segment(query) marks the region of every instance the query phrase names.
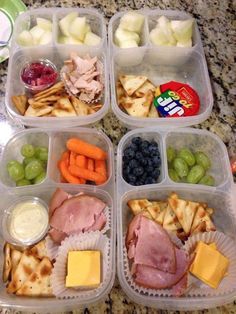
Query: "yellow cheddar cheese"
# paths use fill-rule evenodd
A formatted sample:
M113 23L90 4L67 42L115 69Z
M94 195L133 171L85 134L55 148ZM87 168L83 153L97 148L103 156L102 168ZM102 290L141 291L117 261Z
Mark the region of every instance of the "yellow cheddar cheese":
M67 272L66 281L66 287L74 287L74 288L78 287L89 288L89 287L94 288L98 287L101 281L101 269L100 262L101 256L100 251L70 251L68 254Z
M216 289L225 275L227 271L229 264L229 260L217 250L215 243L208 245L201 241L199 241L195 251L195 257L193 262L190 267L190 272L195 276L211 287Z

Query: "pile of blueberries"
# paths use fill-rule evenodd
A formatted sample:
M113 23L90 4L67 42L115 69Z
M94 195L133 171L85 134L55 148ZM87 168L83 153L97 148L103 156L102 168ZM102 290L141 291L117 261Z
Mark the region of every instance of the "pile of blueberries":
M154 140L149 141L141 139L141 137L134 137L129 145L125 148L122 159L123 161L123 165L122 169L124 178L129 184L137 186L149 184L157 183L160 173L161 160L158 145Z

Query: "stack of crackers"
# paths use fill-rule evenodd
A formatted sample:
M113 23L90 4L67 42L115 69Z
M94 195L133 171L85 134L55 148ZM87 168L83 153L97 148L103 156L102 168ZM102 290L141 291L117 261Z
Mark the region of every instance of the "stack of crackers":
M175 233L181 240L186 240L190 236L195 233L204 232L215 231L216 229L211 219L211 215L213 214L214 210L208 207L206 203L202 203L196 202L180 199L176 193L172 193L166 201L150 201L146 199L136 199L128 201L128 206L132 211L134 215L141 213L146 217L162 225L165 230Z
M8 282L7 287L7 292L22 296L41 296L46 297L53 296L51 283L50 278L53 266L50 260L47 256L45 244L45 239L34 246L30 250L29 248L22 250L17 247L17 248L7 242L4 247L4 259L3 278L3 282Z
M69 95L66 91L62 82L58 82L49 88L42 91L36 94L31 98L29 98L25 95L12 96L12 101L15 106L22 115L30 117L62 117L83 116L88 115L94 113L100 109L102 105L97 103L88 105L77 98Z
M158 113L153 103L156 87L150 82L146 76L124 75L120 75L116 86L118 106L131 116L138 117L149 117L151 118L158 117Z

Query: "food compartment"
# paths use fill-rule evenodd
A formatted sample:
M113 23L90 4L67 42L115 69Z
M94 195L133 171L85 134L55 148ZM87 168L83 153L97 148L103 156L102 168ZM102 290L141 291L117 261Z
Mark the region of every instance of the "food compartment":
M168 10L151 10L147 13L148 29L148 34L156 27L158 19L162 16L166 17L169 21L175 20L178 21L182 21L187 20L193 18L192 16L186 13L180 11ZM152 48L166 48L166 53L169 49L170 54L172 51L172 57L176 57L176 53L182 53L180 52L185 53L191 50L193 49L191 48L197 49L195 48L200 49L199 46L201 44L201 40L199 32L197 25L196 20L194 20L192 31L192 47L188 47L168 46L158 46L152 43L151 39L150 41L150 36L148 36L148 42L150 47Z
M107 173L107 180L103 183L97 186L106 190L110 188L111 182L112 184L114 174L113 165L114 156L113 155L113 149L112 144L105 134L94 129L79 128L79 130L73 129L69 131L63 130L65 131L58 131L52 134L51 151L51 156L49 164L49 178L55 182L60 182L61 176L60 178L60 173L58 169L58 163L63 153L63 152L67 150L66 143L69 139L73 138L77 138L83 141L96 146L100 148L107 153L106 165Z
M46 307L50 312L69 311L76 307L82 307L86 305L98 302L105 297L110 290L113 284L115 272L114 255L115 251L115 228L114 205L111 195L100 189L87 186L65 186L53 184L44 184L37 187L35 186L14 191L14 194L10 193L5 193L5 196L1 204L1 208L0 212L1 218L3 212L9 205L20 197L27 196L32 196L40 198L48 204L52 195L56 188L61 188L65 191L74 195L82 192L88 195L97 197L107 204L109 209L110 221L110 229L106 231L106 235L110 241L108 261L108 275L105 280L97 290L96 288L96 294L93 290L82 292L80 298L72 298L58 299L54 297L27 297L17 296L13 294L8 294L6 291L5 283L3 283L1 276L0 289L0 304L11 309L15 308L19 310L39 312L44 313ZM2 272L4 259L3 254L4 239L0 235L0 257L0 267Z
M212 185L217 187L222 186L232 181L230 170L229 160L225 146L217 136L204 130L191 129L189 128L184 130L176 130L170 131L166 134L165 139L165 151L169 147L175 148L174 150L178 151L182 148L187 148L194 154L199 151L204 153L210 160L210 164L209 169L205 170L205 175L211 175L214 179L215 183ZM173 182L168 175L169 180L173 183ZM189 170L193 167L189 166Z
M118 231L118 274L121 285L125 292L133 301L143 305L150 306L157 308L172 310L193 310L205 308L212 308L232 301L234 297L235 291L230 293L220 294L214 296L190 297L186 291L186 294L180 297L168 296L168 294L163 288L163 293L160 293L161 289L156 292L153 288L151 293L147 293L139 292L132 283L127 265L127 255L125 245L125 238L129 222L134 217L131 211L127 205L127 202L132 199L166 200L173 191L177 193L180 198L197 202L202 202L207 203L209 207L214 209L212 216L211 216L217 230L232 238L235 242L235 222L236 217L230 201L230 194L220 191L207 191L201 187L192 187L184 185L180 185L175 187L168 185L162 185L164 186L149 187L144 187L140 190L132 190L124 194L120 194L121 200L119 201L118 214L118 224L120 227ZM118 192L122 192L121 191L118 186Z
M12 50L14 50L17 46L23 49L26 47L32 47L36 45L37 47L42 46L53 44L54 40L54 14L53 10L47 9L37 9L35 10L28 11L22 14L17 17L16 22L14 29L12 44ZM45 19L51 22L51 29L47 22L38 30L34 30L31 32L34 36L30 36L30 34L25 35L21 37L20 34L24 31L30 31L33 27L37 26L37 18ZM47 36L50 34L46 34L45 39L41 38L43 37L47 31L51 32L51 41ZM39 42L36 44L35 39Z
M64 8L63 10L57 10L56 14L55 15L55 39L56 43L60 45L64 43L60 41L61 36L63 35L61 30L59 26L59 21L63 18L69 14L73 12L78 13L78 17L84 17L86 18L86 22L88 23L92 33L93 33L101 38L101 40L99 44L93 46L85 45L77 43L83 49L87 46L88 50L93 48L100 49L102 48L102 46L106 45L106 29L104 19L102 15L97 12L97 11L92 9L74 8L67 8L69 9ZM76 40L73 40L63 44L75 44L76 46ZM68 21L70 25L74 21Z
M163 144L161 134L153 130L149 130L148 132L143 132L139 130L134 131L130 132L122 138L118 146L117 157L118 184L120 189L124 191L137 188L139 191L139 186L135 187L136 183L129 183L125 177L126 173L127 167L131 167L131 173L134 174L134 168L129 164L128 166L124 163L123 158L124 152L127 147L131 147L132 139L139 137L143 140L150 142L154 141L158 144L158 148L160 156L160 164L154 166L153 157L149 153L145 155L142 154L142 158L146 158L150 159L147 165L143 163L139 164L140 160L136 157L137 151L134 152L134 158L138 163L137 167L143 167L144 173L136 178L142 178L145 172L147 177L152 177L152 174L157 170L159 170L159 175L155 182L145 182L139 185L156 184L158 185L164 181L166 177L165 166L164 168L165 153L163 148ZM146 172L148 167L152 167L151 172ZM132 160L131 156L126 158Z
M39 46L37 47L27 48L14 52L10 60L6 91L6 105L9 112L12 117L17 119L24 125L44 127L56 127L57 123L63 123L60 125L69 127L94 123L103 117L107 112L109 105L108 101L109 97L108 83L108 74L106 60L106 55L100 52L93 50L89 50L90 57L96 56L101 61L103 69L102 81L103 87L101 98L95 105L102 104L98 108L93 109L92 113L88 110L84 113L80 113L73 115L51 116L47 117L47 112L41 116L36 116L37 114L29 116L21 115L15 106L12 101L12 96L26 95L23 83L21 81L20 74L24 64L41 59L47 59L53 63L56 67L58 72L58 79L60 82L60 71L64 64L64 61L69 58L71 52L75 52L79 56L84 58L88 52L80 50L79 46L74 46L70 49L66 49L62 46L55 47L51 46ZM45 102L47 97L45 96ZM55 103L53 105L55 109ZM67 97L69 97L68 93ZM28 97L32 97L32 95Z
M16 183L12 180L8 173L7 166L8 162L12 160L16 160L22 164L24 158L21 153L21 149L24 144L29 144L35 146L33 147L41 146L45 147L49 149L49 133L39 130L31 130L29 131L23 131L18 133L11 138L6 145L3 151L1 162L1 172L0 176L1 182L5 187L9 188L13 188L20 189L20 187L16 187ZM48 164L47 162L46 172L48 172ZM49 151L48 156L49 156L50 152ZM32 184L30 187L31 188Z
M142 61L130 66L128 62L120 62L119 54L114 55L112 62L111 76L112 92L112 106L115 113L121 122L130 127L143 127L147 126L164 127L172 127L193 125L204 121L209 115L212 109L213 103L213 98L209 78L205 61L203 55L196 51L194 51L189 59L188 57L183 64L173 63L175 64L170 64L164 60L158 58L158 54L155 55L155 65L150 57L148 52L146 52ZM125 75L146 76L156 88L161 84L167 83L171 81L175 81L187 84L197 92L200 100L200 108L198 113L192 116L176 117L149 117L141 115L139 116L132 116L126 113L125 110L118 105L116 86L120 75Z

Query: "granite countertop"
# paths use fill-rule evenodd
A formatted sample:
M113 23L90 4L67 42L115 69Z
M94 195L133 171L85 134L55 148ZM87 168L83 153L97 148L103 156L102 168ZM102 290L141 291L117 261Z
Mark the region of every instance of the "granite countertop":
M236 109L234 98L236 93L235 78L235 69L233 47L233 36L235 28L233 1L207 0L209 1L192 1L184 0L180 1L172 0L151 0L147 1L143 0L82 0L78 1L68 0L23 0L29 9L41 7L52 7L56 6L65 7L79 6L84 7L93 7L104 13L107 20L116 12L129 9L139 9L147 6L151 8L168 9L175 9L189 12L197 21L200 31L208 66L213 91L214 101L214 105L212 113L209 119L196 127L209 130L218 135L226 145L230 157L236 156ZM95 306L88 307L84 310L78 310L73 312L76 313L164 313L175 313L166 311L159 311L146 307L140 306L132 302L124 293L120 287L117 278L114 286L105 301ZM1 133L6 131L9 137L17 129L22 127L9 119L6 123L5 117L4 105L4 98L7 69L8 64L6 60L0 67L0 127ZM120 125L113 113L109 112L102 121L96 124L96 127L102 130L110 137L114 144L117 144L122 136L126 133L126 129ZM195 311L191 313L236 313L236 301L231 304L211 310L199 311ZM0 135L0 148L5 144L6 136L3 141ZM4 310L4 308L1 312L9 312Z

